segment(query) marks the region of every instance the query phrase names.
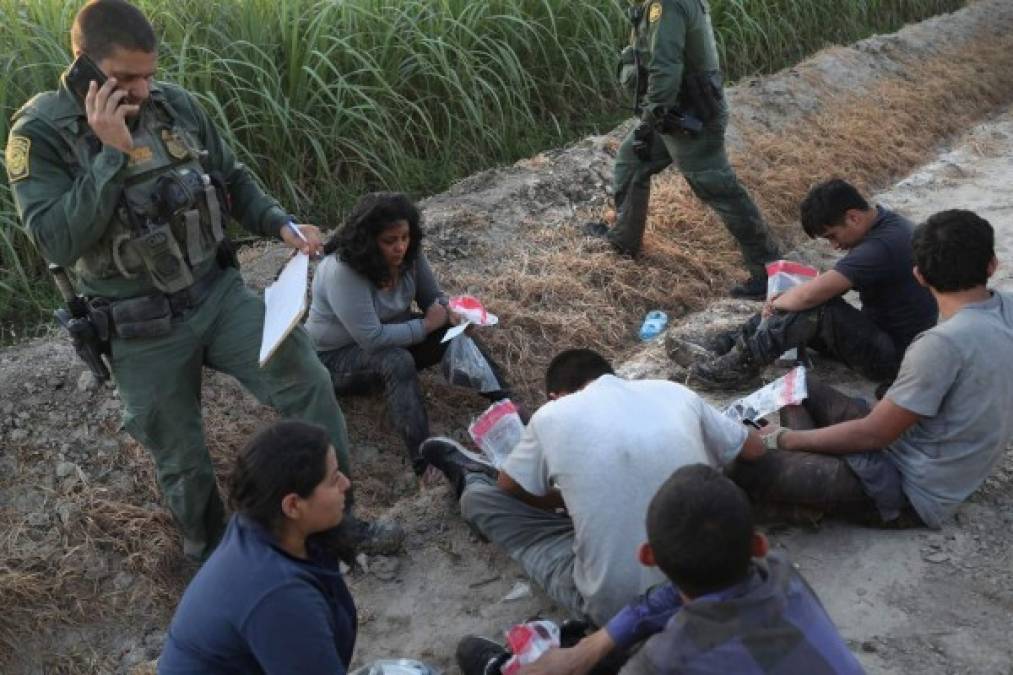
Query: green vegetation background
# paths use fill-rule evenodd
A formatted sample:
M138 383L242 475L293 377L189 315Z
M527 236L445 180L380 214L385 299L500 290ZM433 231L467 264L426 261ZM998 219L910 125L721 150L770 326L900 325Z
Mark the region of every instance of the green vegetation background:
M161 39L159 79L174 81L195 92L224 130L238 154L286 206L307 221L333 227L358 194L371 189L397 189L421 196L441 191L457 178L610 128L631 113L615 83L615 56L629 34L625 0L137 0L155 24ZM965 0L710 0L728 79L778 70L829 44L849 42L964 5ZM11 114L34 93L50 89L69 62L69 26L81 2L66 0L0 0L0 138L6 139ZM9 187L4 178L0 184L0 343L20 337L58 302L42 262L14 213Z

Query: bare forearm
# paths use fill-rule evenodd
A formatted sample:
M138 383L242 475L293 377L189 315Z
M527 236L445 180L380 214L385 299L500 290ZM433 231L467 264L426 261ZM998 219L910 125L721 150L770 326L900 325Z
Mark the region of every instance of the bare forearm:
M793 430L784 433L779 440L779 448L787 450L805 451L822 454L846 454L874 450L881 450L894 439L887 439L868 423L866 419L858 419L819 429L799 431Z

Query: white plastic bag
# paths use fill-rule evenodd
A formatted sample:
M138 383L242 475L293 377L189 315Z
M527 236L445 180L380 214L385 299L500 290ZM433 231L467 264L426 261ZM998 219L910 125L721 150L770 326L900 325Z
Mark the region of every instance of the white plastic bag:
M501 386L491 367L474 342L469 336L461 334L451 340L442 358L442 368L444 376L450 384L466 387L485 393L500 390Z
M798 365L782 377L770 383L749 395L733 402L725 409L724 414L736 421L750 420L755 421L775 412L788 405L797 405L807 398L806 368Z

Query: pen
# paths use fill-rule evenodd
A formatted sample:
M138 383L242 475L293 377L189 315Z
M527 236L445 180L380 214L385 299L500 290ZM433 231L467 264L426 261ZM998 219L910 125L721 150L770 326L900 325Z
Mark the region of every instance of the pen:
M303 234L298 226L292 220L288 220L286 225L297 237L305 243L309 243L305 236Z

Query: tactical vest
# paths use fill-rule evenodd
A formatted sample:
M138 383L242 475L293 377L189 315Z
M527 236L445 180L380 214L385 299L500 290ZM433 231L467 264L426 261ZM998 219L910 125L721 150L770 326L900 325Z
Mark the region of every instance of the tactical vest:
M191 286L199 275L210 269L207 261L213 259L224 236L222 211L218 194L200 161L205 153L196 136L177 122L178 116L159 91L153 91L151 100L144 105L132 131L134 146L120 174L124 183L121 197L101 238L74 263L75 272L85 283L119 278L144 279L154 288L165 293L174 293ZM15 117L30 116L44 120L59 133L67 146L64 159L71 166L89 166L102 147L80 115L69 115L58 107L72 103L56 91L32 99Z
M663 10L663 0L650 0L629 6L629 17L633 27L631 31L629 44L620 55L619 77L621 85L635 97L635 107L639 110L640 100L647 88L647 66L651 57L653 32L660 29L658 20L652 20L652 16L659 16L662 11L674 11L670 8ZM680 93L680 99L685 96L687 77L712 73L720 77L720 62L708 0L681 0L697 6L699 13L698 18L687 21L684 51L683 84Z

